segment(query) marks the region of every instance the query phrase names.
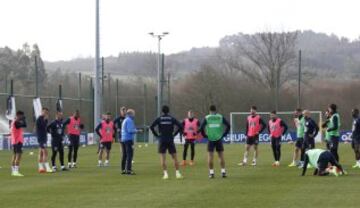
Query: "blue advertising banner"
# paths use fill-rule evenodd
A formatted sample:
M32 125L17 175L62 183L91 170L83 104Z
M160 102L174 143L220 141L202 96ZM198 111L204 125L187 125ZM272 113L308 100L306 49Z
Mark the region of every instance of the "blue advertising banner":
M241 132L239 133L234 133L233 136L233 143L245 143L246 141L246 137L245 133ZM282 138L282 142L292 142L296 141L297 137L296 136L296 132L287 132ZM342 131L340 137L340 142L351 142L351 137L350 139L351 133L351 131ZM269 143L270 141L270 136L268 133L264 133L259 135L259 141L262 143ZM229 133L224 139L224 142L227 143L231 143L231 138ZM205 138L197 141L200 143L206 143L207 141L207 139Z
M35 134L31 133L25 133L24 136L24 140L23 147L26 148L31 148L38 147L37 137ZM4 134L6 135L2 135L0 142L2 143L0 146L1 148L1 145L3 149L9 149L11 148L10 139L10 135L8 134ZM88 134L84 132L80 134L80 145L88 145ZM69 141L67 136L66 135L64 139L64 143L65 145L69 144ZM50 148L51 145L51 137L52 136L48 135L48 143L47 143Z

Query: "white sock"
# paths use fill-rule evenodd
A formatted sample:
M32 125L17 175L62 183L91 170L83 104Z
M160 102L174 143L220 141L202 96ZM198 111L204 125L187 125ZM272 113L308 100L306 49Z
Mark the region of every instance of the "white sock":
M48 162L44 163L45 167L47 170L51 169Z
M15 167L13 166L11 166L11 169L12 173L15 172Z
M64 169L65 167L66 166L61 166L61 169Z
M256 162L258 155L256 151L254 151L253 160L254 161Z
M72 166L75 166L77 164L74 162L73 161Z
M176 170L176 175L181 175L180 171L178 170Z
M360 166L360 160L359 160L357 162Z
M255 164L257 159L255 157L254 159L253 157L253 161Z
M43 169L43 163L39 163L38 165L39 169Z
M102 164L102 160L98 160L98 164Z
M210 169L209 172L210 174L214 174L214 169Z
M248 157L248 152L246 152L245 151L244 156L243 162L246 163L247 163Z
M109 162L109 160L107 160L104 162L108 164Z
M163 171L164 175L164 176L168 176L168 174L167 170L165 170Z
M221 171L221 173L226 173L226 172L225 168L222 168Z
M14 166L14 170L15 172L19 172L19 166Z

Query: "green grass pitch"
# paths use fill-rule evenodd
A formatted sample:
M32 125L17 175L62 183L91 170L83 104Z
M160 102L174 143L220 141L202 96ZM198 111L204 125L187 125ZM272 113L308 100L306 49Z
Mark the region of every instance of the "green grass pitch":
M206 145L197 145L196 165L192 167L186 167L181 169L185 179L181 180L175 180L175 173L172 163L168 160L170 178L167 182L161 179L162 173L159 163L159 157L156 151L156 144L140 148L136 144L134 169L138 175L134 176L124 176L120 174L119 165L120 156L119 144L114 144L111 161L111 167L103 168L97 168L96 146L80 148L79 155L78 168L67 172L61 172L41 175L37 173L37 150L25 150L21 167L21 172L26 176L22 178L15 178L10 176L9 160L11 155L9 151L0 151L0 207L7 208L13 207L26 208L53 208L64 207L69 208L82 207L86 208L115 207L253 207L267 208L272 207L282 207L286 208L295 207L340 207L344 208L359 207L360 199L360 169L350 169L354 162L353 153L349 144L342 144L340 148L341 162L348 171L350 175L338 177L313 177L311 169L305 177L300 177L300 170L296 168L288 168L292 155L293 145L283 143L282 150L282 163L280 168L271 167L272 157L270 146L266 144L260 145L260 155L257 167L240 167L236 165L242 157L244 146L237 144L225 145L225 155L227 164L228 178L224 179L219 177L220 169L216 162L216 178L212 180L208 179L208 170L206 164ZM182 147L178 146L178 153L182 152ZM35 155L30 155L29 151L34 151Z

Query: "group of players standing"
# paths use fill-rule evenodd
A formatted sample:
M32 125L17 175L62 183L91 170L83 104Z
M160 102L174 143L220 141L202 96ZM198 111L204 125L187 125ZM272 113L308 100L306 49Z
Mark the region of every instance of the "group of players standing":
M310 110L306 110L296 109L294 113L294 119L297 132L297 138L295 145L293 160L289 167L298 167L303 169L302 175L305 175L307 169L310 167L314 168L314 175L324 176L332 173L335 175L342 174L346 174L339 162L339 157L338 150L340 139L340 116L337 111L337 106L334 104L330 104L326 112L326 121L321 125L325 130L325 139L327 150L315 149L315 139L318 134L320 129L315 120L312 119ZM176 169L178 170L175 146L173 142L169 146L168 141L173 141L173 137L180 131L185 138L182 166L187 164L186 157L189 144L191 147L191 158L190 165L194 164L195 147L194 141L198 138L208 138L208 143L207 147L208 153L208 157L209 177L213 179L215 175L213 165L214 151L216 150L220 159L221 173L222 177L226 177L224 153L223 138L229 133L230 125L225 118L216 112L216 107L212 105L210 108L210 114L205 117L200 125L200 120L194 118L193 112L189 111L188 116L181 125L172 117L168 115L168 111L163 111L164 115L157 119L151 127L151 129L155 136L159 137L159 134L154 130L154 126L159 125L159 132L168 131L167 135L159 138L159 153L164 154L164 146L169 148L169 152L174 159ZM280 166L281 150L281 138L287 132L288 126L282 119L277 116L276 111L272 111L267 125L257 113L257 106L252 106L246 121L246 143L243 161L237 165L243 166L247 165L249 152L252 146L254 149L254 155L251 165L256 166L259 153L259 136L267 127L270 137L271 145L275 162L271 165L275 167ZM353 119L352 138L352 146L355 153L356 163L352 168L360 168L360 121L358 109L353 109L352 114ZM178 130L172 136L173 130L173 125L178 126L178 129L182 128L182 131ZM165 165L164 170L164 179L168 178Z
M70 168L76 168L76 164L80 140L80 134L84 126L81 121L79 111L75 111L73 115L64 121L62 112L57 112L56 117L52 122L48 123L49 111L47 108L43 108L40 116L36 120L36 133L39 147L38 160L38 169L39 173L53 172L57 170L56 163L55 161L58 153L59 153L60 166L62 171L66 171ZM23 111L18 111L15 118L10 125L10 138L13 149L12 166L11 176L24 176L19 172L19 168L22 154L23 142L24 144L23 128L27 128L26 120ZM65 168L64 159L64 150L63 139L65 135L64 128L67 128L68 138L69 138L68 153L68 166ZM47 137L48 132L52 136L51 143L52 154L51 159L52 167L48 164Z
M215 178L214 163L214 151L218 153L221 169L221 177L226 178L223 139L230 131L230 125L226 118L217 112L216 106L210 105L209 114L201 121L194 117L194 113L190 110L186 119L181 123L170 114L169 106L162 106L162 115L151 124L150 129L159 142L158 150L163 171L163 179L169 179L166 162L166 152L170 154L173 160L176 172L176 179L184 178L180 172L174 139L178 133L185 138L182 166L194 165L195 149L195 143L198 138L208 138L207 148L208 156L209 178ZM321 126L326 129L325 138L327 150L315 149L315 138L319 132L319 127L311 117L310 111L306 110L296 109L294 119L297 132L293 161L288 167L297 166L303 168L303 176L309 165L315 168L315 175L327 175L332 172L327 168L329 164L337 167L339 172L345 173L339 163L338 149L340 137L340 118L335 104L330 104L326 112L327 119ZM36 130L39 146L39 173L52 172L57 170L55 159L59 152L61 170L65 171L69 168L76 168L77 155L81 130L84 126L81 121L79 111L75 111L73 115L64 121L62 112L57 112L55 120L48 124L49 110L43 107L42 114L36 119ZM121 108L119 117L112 121L110 112L104 115L103 119L95 129L100 139L98 154L99 155L98 166L109 166L110 152L112 143L117 134L121 145L122 155L121 164L122 174L135 175L132 166L134 151L134 144L135 134L141 131L135 127L135 110ZM243 166L247 165L249 152L252 146L255 151L251 165L256 166L259 153L259 136L267 127L271 140L271 145L275 162L271 165L275 167L280 166L281 150L281 138L287 132L288 126L274 111L270 113L270 119L267 125L257 113L257 106L252 106L246 121L246 145L243 160L238 165ZM24 113L18 110L15 120L11 122L11 142L14 154L12 160L12 176L23 176L19 171L23 140L23 128L26 128ZM353 109L352 114L354 120L352 132L352 146L355 152L356 162L353 168L360 168L360 121L358 109ZM69 140L68 164L66 168L64 164L64 151L63 140L66 127ZM51 134L51 142L52 154L51 158L52 169L47 161L48 154L46 149L47 139L47 133ZM191 152L191 161L187 163L187 152L190 145ZM103 153L107 154L103 163Z

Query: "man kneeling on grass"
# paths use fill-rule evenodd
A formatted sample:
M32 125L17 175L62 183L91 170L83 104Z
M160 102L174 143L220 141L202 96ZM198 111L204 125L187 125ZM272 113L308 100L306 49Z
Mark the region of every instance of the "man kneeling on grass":
M346 174L346 173L330 151L319 149L310 149L305 152L305 159L303 167L302 176L304 176L308 167L308 164L315 168L314 174L312 175L322 176L326 176L330 174L337 176L340 174L342 175ZM328 165L330 164L331 166Z

